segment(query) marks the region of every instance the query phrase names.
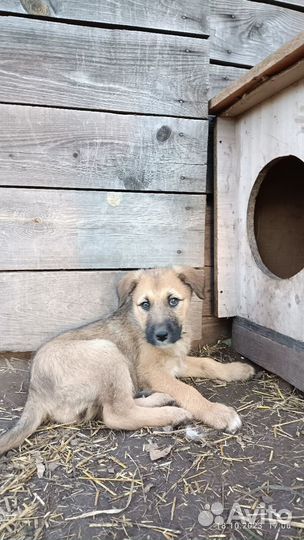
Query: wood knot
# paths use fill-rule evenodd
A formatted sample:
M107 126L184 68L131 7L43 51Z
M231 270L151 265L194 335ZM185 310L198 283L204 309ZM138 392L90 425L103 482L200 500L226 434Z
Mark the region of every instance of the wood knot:
M169 139L170 136L172 131L170 127L165 125L162 126L162 127L158 129L156 136L158 142L164 142Z

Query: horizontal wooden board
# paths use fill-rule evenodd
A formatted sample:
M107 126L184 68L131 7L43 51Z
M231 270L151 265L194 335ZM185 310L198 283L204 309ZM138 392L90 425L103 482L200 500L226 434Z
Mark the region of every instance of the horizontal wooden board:
M295 340L273 331L267 329L244 319L238 317L233 320L232 333L232 346L239 352L254 362L268 370L278 375L302 391L304 390L304 343Z
M210 64L209 79L209 83L210 87L209 92L209 98L213 98L215 96L224 89L228 87L231 83L237 80L242 76L248 72L248 69L225 65Z
M0 295L1 299L0 322L0 351L31 351L36 349L43 343L57 334L93 321L109 314L118 307L115 289L122 272L72 272L18 272L0 273ZM197 340L201 338L202 302L193 296L190 318L192 326L193 338Z
M204 238L205 196L197 195L189 195L78 191L68 190L9 188L1 188L0 197L0 235L1 240L0 261L0 270L43 269L104 269L150 267L175 264L187 264L199 267L204 266Z
M117 30L89 27L16 17L2 17L0 39L0 102L17 103L122 111L137 113L153 113L165 115L203 117L207 115L208 69L208 41L189 37L132 31Z
M304 27L304 13L269 4L259 3L248 0L210 0L210 22L211 48L210 55L212 59L225 62L253 66L301 32Z
M191 3L187 0L155 0L148 2L144 0L125 0L117 2L117 0L87 0L83 2L76 0L1 0L0 10L9 12L67 19L100 23L157 29L177 32L196 33L204 36L208 35L208 0L191 0Z
M145 191L165 191L204 192L206 187L206 175L208 124L207 120L193 120L164 117L152 117L59 109L14 105L0 105L1 126L0 137L0 185L46 187L61 187L95 189L111 189Z

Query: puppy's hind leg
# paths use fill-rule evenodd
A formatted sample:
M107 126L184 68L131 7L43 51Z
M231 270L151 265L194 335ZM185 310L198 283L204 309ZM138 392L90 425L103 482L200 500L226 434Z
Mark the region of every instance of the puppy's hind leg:
M161 407L167 405L171 405L176 404L175 400L168 394L163 393L159 392L155 392L146 397L142 397L136 398L134 400L136 405L143 407Z
M111 381L112 393L108 395L108 399L103 404L103 420L107 427L114 429L131 430L135 430L144 427L157 427L169 425L177 425L191 420L192 416L189 412L184 409L175 406L159 406L172 401L171 396L161 393L156 393L146 398L139 398L140 402L133 398L133 386L129 370L124 362L120 362L119 367L119 376ZM149 406L144 406L148 399Z

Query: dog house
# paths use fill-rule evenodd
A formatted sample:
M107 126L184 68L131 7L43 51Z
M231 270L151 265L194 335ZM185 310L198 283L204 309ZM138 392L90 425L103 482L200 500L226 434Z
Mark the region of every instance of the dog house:
M253 69L227 89L211 100L211 114L217 115L216 125L215 190L216 205L215 226L216 301L218 317L234 317L233 324L232 344L237 351L258 364L281 376L304 391L304 32L292 42L284 46Z

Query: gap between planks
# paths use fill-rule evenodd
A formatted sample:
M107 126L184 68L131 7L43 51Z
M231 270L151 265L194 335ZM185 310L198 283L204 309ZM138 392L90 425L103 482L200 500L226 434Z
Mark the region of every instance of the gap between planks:
M147 117L166 118L191 120L200 121L208 121L210 115L200 116L183 116L179 115L158 113L154 112L152 113L137 111L116 110L114 109L82 107L76 106L57 105L47 104L34 103L22 102L15 102L0 100L0 105L8 105L24 107L40 108L53 109L77 111L90 112L103 113L116 115L137 116ZM1 19L1 13L0 16Z
M117 188L118 189L96 188L81 188L71 187L35 186L13 185L0 185L0 189L16 189L39 190L68 191L100 192L112 193L133 194L146 194L151 195L155 194L160 195L193 195L198 196L207 195L210 193L206 191L199 192L173 191L165 191L155 190L151 191L145 190L132 190L124 189L124 190Z
M202 40L206 40L210 37L209 34L205 33L188 32L184 31L163 29L154 27L147 27L99 22L68 18L70 19L59 18L50 16L42 16L23 13L18 13L11 11L4 11L0 9L0 17L4 16L35 20L56 23L86 27L91 27L103 29L108 29L122 31L129 31L161 34L166 35L171 35L183 37L189 37Z

